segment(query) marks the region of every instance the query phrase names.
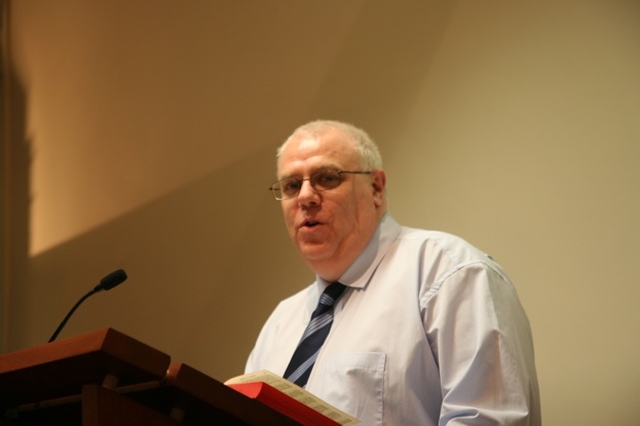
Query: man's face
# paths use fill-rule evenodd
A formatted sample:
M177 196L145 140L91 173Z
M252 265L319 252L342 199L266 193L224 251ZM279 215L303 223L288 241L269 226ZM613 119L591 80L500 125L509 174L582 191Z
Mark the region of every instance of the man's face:
M281 201L286 226L289 234L298 251L317 274L328 280L336 280L363 250L376 228L382 213L383 204L384 172L380 170L370 175L362 174L342 174L342 183L336 188L324 191L318 191L313 188L308 180L304 181L297 197ZM322 168L333 168L343 171L363 171L358 154L351 141L337 131L331 131L317 137L298 136L290 141L280 158L278 170L279 180L290 176L305 180L312 173Z

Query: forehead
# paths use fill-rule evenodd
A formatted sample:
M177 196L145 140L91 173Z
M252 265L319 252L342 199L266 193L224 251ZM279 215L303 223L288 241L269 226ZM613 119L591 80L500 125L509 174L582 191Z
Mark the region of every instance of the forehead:
M356 167L359 163L359 157L354 143L350 138L335 130L333 130L320 134L306 134L294 135L290 140L283 151L278 164L278 174L281 175L306 172L321 167L329 166L344 169Z

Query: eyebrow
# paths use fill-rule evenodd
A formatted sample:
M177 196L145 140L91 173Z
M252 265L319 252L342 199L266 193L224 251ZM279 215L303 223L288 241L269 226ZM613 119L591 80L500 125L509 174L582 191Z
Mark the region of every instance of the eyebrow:
M309 174L310 175L318 171L325 169L332 169L340 171L344 170L344 169L338 166L334 165L324 165L313 169ZM289 174L283 175L277 179L281 180L292 178L299 178L297 177L301 175L298 173L293 173Z

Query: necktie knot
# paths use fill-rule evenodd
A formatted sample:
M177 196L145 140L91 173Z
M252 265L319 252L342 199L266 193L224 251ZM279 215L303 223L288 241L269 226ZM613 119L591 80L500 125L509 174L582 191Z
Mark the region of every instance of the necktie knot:
M344 291L346 288L346 286L338 282L334 282L327 287L322 294L320 298L318 308L320 308L320 305L330 308L332 307Z

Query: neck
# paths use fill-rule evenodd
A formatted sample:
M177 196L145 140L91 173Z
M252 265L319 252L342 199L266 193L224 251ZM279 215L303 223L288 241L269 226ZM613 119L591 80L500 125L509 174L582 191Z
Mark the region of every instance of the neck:
M339 253L329 259L317 260L305 259L308 266L321 278L328 282L334 282L339 280L361 255L365 250L376 232L381 220L384 215L384 210L379 216L375 225L370 231L367 238L361 240L357 246L351 246L348 251Z

